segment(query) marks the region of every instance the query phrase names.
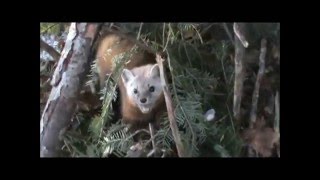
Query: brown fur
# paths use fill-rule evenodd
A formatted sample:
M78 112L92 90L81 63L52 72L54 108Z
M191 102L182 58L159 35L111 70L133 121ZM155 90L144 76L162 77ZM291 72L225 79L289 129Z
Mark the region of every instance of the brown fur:
M97 59L97 65L99 69L99 74L100 82L101 86L105 80L105 76L113 71L113 65L112 58L117 55L126 51L128 51L136 44L137 46L145 51L139 51L139 53L135 53L130 60L132 60L124 67L130 70L137 67L143 66L149 64L156 64L155 54L150 52L150 50L145 46L134 39L123 34L116 32L108 32L102 39L98 46L96 57ZM164 98L162 94L152 111L147 114L142 114L138 108L131 102L127 96L125 87L120 77L118 83L120 92L121 104L121 113L123 120L123 122L132 125L133 129L142 128L148 128L148 122L154 121L157 128L159 125L159 119L162 114L165 110L165 103ZM112 49L110 54L106 54L108 49Z

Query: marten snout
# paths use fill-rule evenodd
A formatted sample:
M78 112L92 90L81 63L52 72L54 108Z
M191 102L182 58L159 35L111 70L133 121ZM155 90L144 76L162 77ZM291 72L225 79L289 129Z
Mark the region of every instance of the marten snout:
M146 103L147 99L145 98L141 98L143 99L140 99L141 104L142 103Z

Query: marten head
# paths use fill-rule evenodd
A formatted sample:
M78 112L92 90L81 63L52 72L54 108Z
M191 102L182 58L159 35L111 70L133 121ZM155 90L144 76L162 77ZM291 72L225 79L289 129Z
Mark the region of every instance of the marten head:
M159 67L156 63L153 65L147 65L135 68L131 70L124 69L122 75L122 80L125 87L128 98L139 108L141 112L145 114L150 112L154 108L156 104L158 99L161 97L162 91L160 76Z

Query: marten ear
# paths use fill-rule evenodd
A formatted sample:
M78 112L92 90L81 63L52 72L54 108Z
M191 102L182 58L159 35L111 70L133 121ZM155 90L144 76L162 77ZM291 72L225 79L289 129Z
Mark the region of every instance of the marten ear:
M124 69L121 76L124 83L126 83L132 79L134 78L134 77L133 73L129 70L128 69Z
M160 70L158 64L156 64L152 66L150 72L150 77L155 77L160 76Z

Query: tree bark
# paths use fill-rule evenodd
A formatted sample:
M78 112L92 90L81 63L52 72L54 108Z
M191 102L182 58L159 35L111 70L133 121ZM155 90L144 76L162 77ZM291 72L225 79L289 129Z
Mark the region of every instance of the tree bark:
M72 23L69 32L66 42L66 44L62 52L61 57L56 68L51 82L52 90L43 113L40 124L40 157L57 157L61 156L61 151L62 143L61 138L72 118L76 107L76 101L85 77L89 70L89 55L91 52L91 47L95 38L99 24L95 23Z
M261 42L261 48L259 60L259 68L258 72L254 89L252 97L252 106L250 114L250 127L252 128L254 125L256 121L257 117L257 107L259 96L260 84L265 72L265 61L267 49L267 43L266 39L262 39Z
M40 38L40 48L47 52L53 57L54 61L58 61L60 57L60 53L58 52L52 47L45 42Z
M235 76L234 91L233 112L235 119L239 121L241 116L240 112L242 96L243 87L244 75L243 59L245 52L245 45L248 45L248 43L244 43L242 42L247 42L244 37L244 35L239 33L243 33L245 26L243 23L234 23L234 27L235 35L234 39L235 43Z

